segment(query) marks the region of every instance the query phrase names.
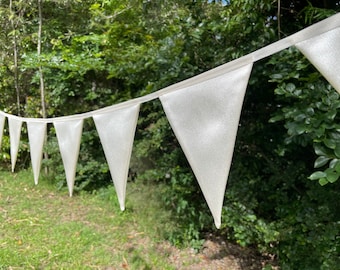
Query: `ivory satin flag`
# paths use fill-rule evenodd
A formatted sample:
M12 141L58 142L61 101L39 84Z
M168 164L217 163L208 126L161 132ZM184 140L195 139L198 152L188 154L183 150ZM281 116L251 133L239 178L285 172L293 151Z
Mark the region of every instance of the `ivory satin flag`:
M340 27L335 29L314 37L298 43L295 45L305 56L320 72L336 90L340 93Z
M34 177L34 181L37 186L38 182L38 181L40 173L42 158L43 152L43 145L45 140L46 132L46 123L42 122L40 122L28 121L27 123L30 152L32 167Z
M116 191L121 210L125 210L125 203L126 189L129 166L134 138L138 117L140 104L131 106L110 112L101 114L97 114L93 116L94 121L99 135L106 159L108 163L111 175Z
M55 127L60 151L65 171L67 183L69 191L69 195L72 196L73 192L76 170L77 162L79 154L81 137L82 133L83 123L83 119L76 120L58 121L53 123Z
M200 83L171 93L160 96L163 107L172 128L188 160L195 175L212 214L217 228L221 227L221 216L227 180L232 158L239 120L246 88L253 64L249 64L215 78Z
M19 148L21 133L22 122L24 122L19 118L15 118L11 117L9 118L8 119L9 126L10 144L10 150L11 160L12 172L14 172L15 167L17 159L17 156Z

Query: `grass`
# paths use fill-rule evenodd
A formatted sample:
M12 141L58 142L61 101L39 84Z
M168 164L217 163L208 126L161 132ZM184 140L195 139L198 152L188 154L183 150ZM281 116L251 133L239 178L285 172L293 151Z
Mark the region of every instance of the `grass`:
M160 207L161 203L158 195L163 187L128 183L126 211L120 212L113 186L93 194L79 193L70 199L66 190L57 191L53 185L47 181L41 180L37 186L34 185L31 171L24 171L14 174L8 172L0 171L0 269L175 269L168 262L168 255L159 248L159 243L164 240L163 233L171 230L171 222L168 213Z

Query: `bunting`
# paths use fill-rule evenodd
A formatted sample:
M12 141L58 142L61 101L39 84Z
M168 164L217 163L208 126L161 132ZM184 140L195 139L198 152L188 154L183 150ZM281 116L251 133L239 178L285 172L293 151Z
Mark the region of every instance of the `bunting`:
M232 158L235 140L244 96L252 66L250 64L236 70L229 72L224 75L172 93L161 96L160 99L168 119L198 181L208 205L214 218L216 227L219 228L221 224L221 214L227 179Z
M125 210L125 203L126 187L130 160L139 111L139 105L136 105L115 111L103 114L98 114L93 116L94 121L101 141L106 159L108 163L112 179L115 187L121 210Z
M83 124L83 120L81 119L79 120L61 121L57 121L53 123L55 128L61 155L65 171L67 183L69 191L69 195L72 196L73 192L76 170L77 163L80 147L80 143L82 132Z
M46 123L42 122L40 122L28 121L27 123L30 152L32 167L34 177L34 181L37 186L38 182L40 171L42 159L43 147L46 135Z
M217 229L221 224L221 214L225 192L243 100L253 63L291 46L296 46L340 94L340 13L331 17L290 36L269 45L254 52L225 64L194 77L172 85L148 95L90 112L74 115L52 118L26 118L16 116L0 111L0 147L6 118L8 118L10 141L10 150L12 171L14 171L18 153L22 123L27 123L34 182L38 183L41 164L43 146L47 124L52 123L55 128L70 196L72 196L80 147L83 124L84 119L93 118L103 149L117 194L121 210L125 209L126 188L129 165L140 106L143 103L159 98L171 126L190 164L211 212Z
M22 120L19 119L21 118L8 118L9 128L10 142L10 146L11 164L12 172L14 172L15 167L17 159L21 134Z

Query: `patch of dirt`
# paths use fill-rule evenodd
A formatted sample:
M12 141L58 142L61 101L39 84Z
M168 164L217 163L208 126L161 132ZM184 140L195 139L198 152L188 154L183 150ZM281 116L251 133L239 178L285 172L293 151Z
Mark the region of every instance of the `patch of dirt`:
M212 235L208 235L203 246L202 250L198 253L191 249L180 250L170 245L163 245L159 247L165 253L169 254L169 263L176 267L176 269L183 270L257 270L261 270L267 265L272 265L273 269L279 270L273 256L264 256L259 254L253 250L248 248L243 248L237 245L225 241L221 238Z

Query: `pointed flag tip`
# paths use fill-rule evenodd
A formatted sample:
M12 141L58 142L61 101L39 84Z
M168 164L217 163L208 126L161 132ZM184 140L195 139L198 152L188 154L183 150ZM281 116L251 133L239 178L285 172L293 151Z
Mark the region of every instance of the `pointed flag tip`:
M221 227L221 222L220 217L217 221L215 218L214 222L217 229L220 229Z

